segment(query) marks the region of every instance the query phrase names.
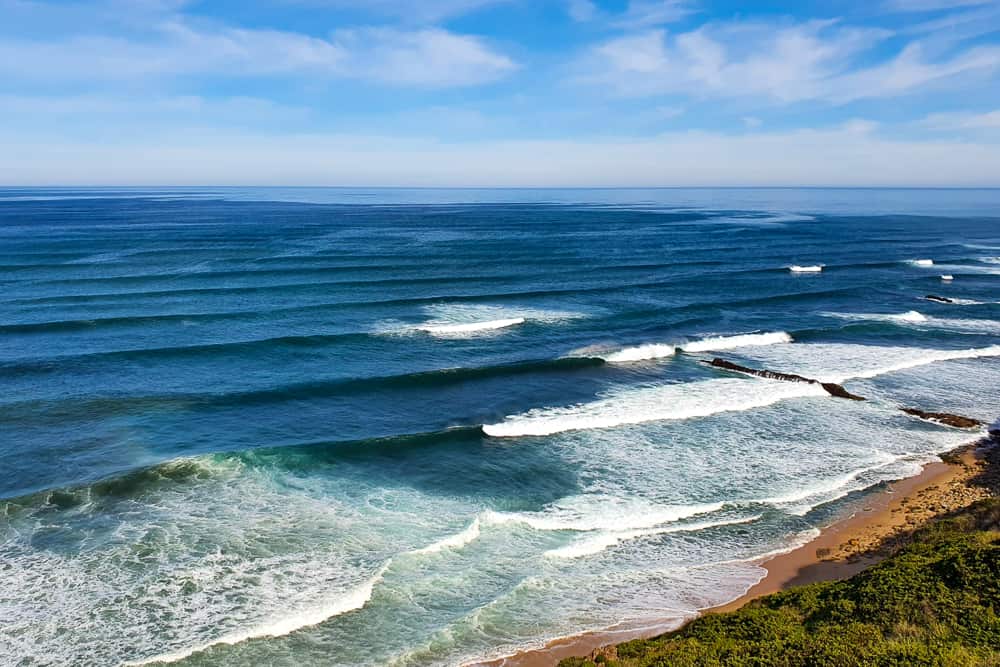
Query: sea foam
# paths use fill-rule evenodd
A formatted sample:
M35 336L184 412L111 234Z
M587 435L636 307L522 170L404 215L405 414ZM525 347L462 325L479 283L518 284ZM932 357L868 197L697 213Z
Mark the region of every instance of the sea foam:
M391 562L390 560L370 579L355 589L323 605L301 610L280 618L241 630L235 631L203 644L193 646L173 652L157 655L142 660L125 662L126 665L140 665L177 662L218 645L234 645L254 639L280 637L305 628L317 625L329 619L364 607L371 598L375 587L382 579Z
M623 498L599 494L573 496L563 499L538 512L507 512L487 511L484 516L484 522L492 525L523 524L539 531L571 531L582 532L644 529L718 511L726 505L722 502L701 503L686 505L661 505L638 498Z
M740 411L763 407L791 398L828 396L827 392L818 385L767 380L759 381L720 379L677 384L649 386L616 390L593 402L566 407L535 409L522 414L508 417L502 422L482 426L485 434L495 437L543 436L567 431L606 428L656 421L692 419L730 411Z
M678 351L693 353L735 349L743 347L762 346L794 342L792 338L787 332L772 332L716 337L676 344L648 344L627 348L599 357L609 363L627 363L673 357Z
M620 543L645 537L666 534L690 532L696 532L712 528L752 523L760 519L762 515L753 516L735 519L723 519L645 529L607 532L575 542L560 548L544 552L543 556L551 558L578 558L599 553Z
M478 539L481 533L481 525L480 518L478 517L473 520L469 526L460 532L442 539L427 546L413 551L414 554L425 554L438 553L450 549L458 549L467 545Z
M818 273L822 272L824 267L821 265L809 265L805 266L797 265L793 265L788 267L788 268L791 273Z
M610 428L656 421L682 420L705 417L724 412L743 411L769 406L788 399L828 396L827 391L817 384L763 380L718 379L675 384L653 385L616 389L591 402L562 407L537 408L482 427L485 434L494 437L544 436L569 431ZM902 348L841 344L762 346L746 356L765 360L763 367L786 372L793 372L825 382L842 383L852 379L863 379L944 361L1000 356L1000 345L962 350L938 350L918 348Z
M883 322L929 328L945 329L955 331L979 332L988 333L1000 332L1000 322L994 320L976 319L938 318L928 316L916 311L910 311L899 314L861 313L823 313L824 316L850 320ZM960 300L956 300L955 304L966 305L978 305L978 303Z
M525 323L525 318L521 317L513 318L478 322L474 322L458 324L426 324L415 327L416 329L433 335L442 336L448 336L496 330L514 326Z

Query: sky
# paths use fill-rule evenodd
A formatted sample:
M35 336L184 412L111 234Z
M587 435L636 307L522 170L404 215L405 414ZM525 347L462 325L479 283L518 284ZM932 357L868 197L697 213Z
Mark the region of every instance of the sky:
M256 0L0 0L0 185L247 185L587 187L594 186L1000 186L1000 0Z

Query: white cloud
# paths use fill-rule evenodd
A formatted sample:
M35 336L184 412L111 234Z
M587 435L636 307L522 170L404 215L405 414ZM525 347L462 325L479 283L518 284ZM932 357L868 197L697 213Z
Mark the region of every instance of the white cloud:
M1000 129L1000 110L977 114L975 113L959 112L930 114L919 122L919 125L936 130L993 130Z
M826 129L749 133L672 132L647 140L567 141L509 141L450 143L396 137L325 135L254 136L218 133L158 135L155 142L106 144L50 142L43 137L0 137L6 149L0 156L0 181L14 185L59 183L74 184L248 184L523 186L806 185L851 186L1000 186L1000 151L998 145L977 141L909 141L881 138L871 124L863 121Z
M476 37L460 35L436 28L408 31L386 28L369 28L337 32L336 40L350 55L342 70L345 75L371 79L393 84L435 86L467 85L492 81L516 69L515 63L507 57L492 50Z
M596 19L599 15L599 9L592 0L567 0L567 10L571 18L578 22L588 22Z
M741 119L745 127L752 129L760 127L764 122L759 118L754 116L745 116L741 118Z
M77 121L92 119L104 126L111 117L115 127L121 127L122 115L135 124L147 121L153 116L169 119L172 123L192 117L200 121L214 121L229 124L243 124L268 120L303 121L313 113L308 107L281 104L268 99L243 96L212 98L194 95L162 96L86 94L58 96L18 95L0 94L0 119L22 123L25 119L51 122L53 116L65 116Z
M435 86L466 85L492 81L516 68L509 58L494 51L477 37L457 34L438 28L411 30L375 28L340 31L325 39L293 32L198 25L173 18L154 27L155 39L142 41L118 37L80 36L58 41L0 40L0 73L10 79L36 83L43 80L82 81L137 80L145 77L206 74L232 77L290 75L363 79L402 85Z
M623 15L615 21L615 26L630 29L639 29L662 25L678 21L695 12L691 0L630 0L626 10Z
M922 12L953 9L976 6L996 4L998 0L887 0L885 4L888 9L897 11L910 12Z
M876 64L861 65L862 58L893 34L882 29L849 27L833 21L814 21L780 26L757 23L710 24L693 31L670 37L664 30L651 30L619 37L593 48L579 65L582 81L609 87L619 94L636 96L678 93L707 97L759 97L782 103L819 99L834 103L904 94L962 75L989 74L1000 66L1000 46L970 48L935 62L925 57L919 41L911 43L896 56Z
M421 23L435 23L466 14L492 6L504 4L513 0L415 0L408 2L397 0L297 0L302 4L308 4L316 6L323 6L340 9L363 10L401 19L405 21Z

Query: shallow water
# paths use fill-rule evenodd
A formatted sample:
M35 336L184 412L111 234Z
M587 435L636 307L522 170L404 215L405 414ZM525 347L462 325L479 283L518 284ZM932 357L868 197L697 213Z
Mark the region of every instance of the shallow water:
M546 190L132 189L0 189L0 638L2 665L114 665L166 660L188 665L450 665L537 645L551 638L632 619L683 617L737 596L763 574L753 559L809 537L837 500L856 490L913 473L935 454L975 436L906 416L898 406L954 412L991 421L1000 411L1000 191L758 190ZM843 384L868 402L837 400L816 386L737 376L704 365L713 356ZM951 305L927 300L928 293L955 299Z

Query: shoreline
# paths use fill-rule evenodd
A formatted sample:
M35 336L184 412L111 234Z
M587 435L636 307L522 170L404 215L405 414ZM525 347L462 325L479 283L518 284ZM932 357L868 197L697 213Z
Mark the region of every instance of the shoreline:
M626 623L602 630L581 633L550 641L546 646L495 659L465 663L463 667L553 667L566 658L591 655L607 647L635 639L647 639L680 629L696 617L711 613L724 613L738 609L754 599L796 586L818 582L846 579L883 560L915 528L936 516L989 495L985 490L973 489L966 484L979 471L981 438L940 455L943 460L926 463L917 475L882 484L884 488L872 493L858 509L821 528L818 536L805 544L757 563L766 571L762 579L740 596L725 604L700 610L688 618Z

